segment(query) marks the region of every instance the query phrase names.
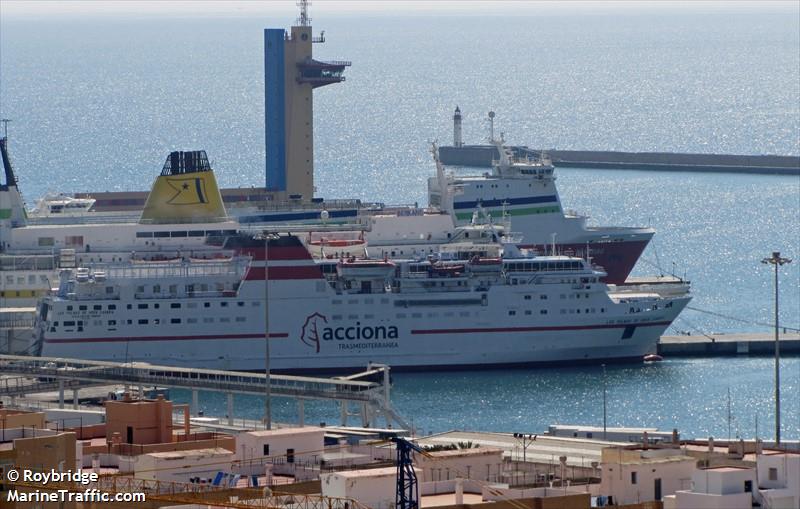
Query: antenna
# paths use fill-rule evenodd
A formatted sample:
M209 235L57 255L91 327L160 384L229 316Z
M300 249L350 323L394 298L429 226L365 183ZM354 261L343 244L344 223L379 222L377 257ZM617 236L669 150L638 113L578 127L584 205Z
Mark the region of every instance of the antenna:
M488 116L490 124L490 137L489 141L492 142L494 141L494 122L495 112L493 111L489 111Z
M3 118L5 119L0 119L0 123L1 121L3 124L4 132L4 136L7 140L8 134L8 123L12 121L9 119Z
M311 19L308 15L308 8L311 3L307 0L301 0L296 4L300 9L300 15L297 21L300 26L310 26Z

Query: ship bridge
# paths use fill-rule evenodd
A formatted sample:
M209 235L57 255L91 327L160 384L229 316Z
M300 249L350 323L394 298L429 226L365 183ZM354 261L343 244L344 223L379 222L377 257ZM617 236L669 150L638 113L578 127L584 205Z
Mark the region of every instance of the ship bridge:
M351 65L351 61L320 61L309 57L305 61L297 63L299 74L296 79L298 83L309 83L314 88L334 83L345 81L343 74L345 68Z

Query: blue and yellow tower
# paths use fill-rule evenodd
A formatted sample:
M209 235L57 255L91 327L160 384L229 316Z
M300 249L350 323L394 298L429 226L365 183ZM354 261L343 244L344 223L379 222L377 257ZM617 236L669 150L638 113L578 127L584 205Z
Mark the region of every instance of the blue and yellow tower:
M313 162L313 89L326 85L344 81L343 70L352 63L344 61L323 62L313 58L312 43L324 43L324 32L318 37L313 36L308 15L308 1L300 1L301 12L297 23L288 33L283 29L264 29L265 59L265 123L266 145L266 188L276 194L277 199L309 201L314 197Z

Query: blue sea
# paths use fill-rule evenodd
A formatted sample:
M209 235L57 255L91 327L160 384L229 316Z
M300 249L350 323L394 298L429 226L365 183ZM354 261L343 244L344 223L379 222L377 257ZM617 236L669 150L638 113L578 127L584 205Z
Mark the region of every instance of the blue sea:
M367 12L314 17L315 30L325 30L326 43L314 46L317 58L352 60L344 83L315 90L315 159L317 195L329 198L357 198L388 203L425 203L425 181L433 171L428 142L452 143L452 112L457 104L463 112L465 141L479 143L488 136L487 110L497 111L496 128L511 143L541 148L800 155L800 16L795 3L777 5L741 4L695 8L562 9L414 14ZM263 28L291 26L293 19L282 12L264 16L11 16L0 11L0 117L9 119L10 145L23 192L29 203L48 191L147 190L170 150L206 149L223 187L264 185ZM671 329L671 333L769 332L773 310L773 274L759 261L776 249L796 262L781 269L781 321L786 327L800 328L800 177L559 169L558 184L564 206L590 215L595 225L652 225L658 233L635 269L635 274L676 273L693 281L694 301ZM394 400L402 414L415 417L419 429L439 431L454 428L538 431L551 422L598 423L599 368L578 368L395 375ZM616 424L676 427L690 435L727 435L726 394L730 387L737 431L752 437L756 414L771 423L771 361L765 358L671 359L656 366L609 366L610 421ZM800 439L800 358L784 360L784 434ZM333 423L337 410L311 405L306 414ZM206 410L224 414L224 401L208 395ZM293 418L289 403L275 407L280 417Z

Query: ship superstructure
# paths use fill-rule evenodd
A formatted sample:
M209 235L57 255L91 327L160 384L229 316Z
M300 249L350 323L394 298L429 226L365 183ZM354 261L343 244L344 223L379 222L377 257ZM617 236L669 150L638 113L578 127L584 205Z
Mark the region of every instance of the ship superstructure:
M145 362L224 369L249 370L263 369L265 330L270 334L271 366L278 370L339 370L377 361L401 368L507 365L638 358L653 351L660 335L689 301L688 284L676 283L668 289L608 286L599 280L605 275L580 258L561 256L533 256L499 244L455 243L433 257L401 260L352 258L335 260L313 259L299 238L291 235L272 236L267 239L238 234L227 239L217 258L100 265L67 270L60 275L58 290L40 302L36 329L41 355ZM269 325L265 325L265 285L269 285Z
M547 158L518 158L500 140L492 139L500 155L491 172L475 175L465 175L445 170L436 152L434 156L438 172L428 180L429 204L450 213L457 225L469 222L474 212L481 208L495 217L509 216L513 219L514 228L523 235L523 247L544 251L555 242L559 252L583 256L587 253L608 272L607 281L614 283L624 282L655 232L651 227L608 227L587 225L588 217L563 209L555 181L554 168Z

